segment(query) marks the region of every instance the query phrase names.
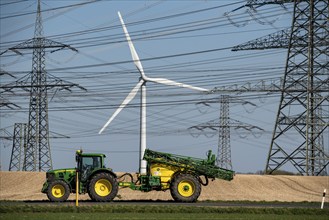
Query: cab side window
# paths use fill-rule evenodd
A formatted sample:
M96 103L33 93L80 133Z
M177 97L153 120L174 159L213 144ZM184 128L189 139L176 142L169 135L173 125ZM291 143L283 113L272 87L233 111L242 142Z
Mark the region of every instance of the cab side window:
M82 174L81 178L82 181L86 181L89 176L92 172L94 170L98 168L101 168L101 157L82 157L82 163L81 161L82 169Z
M96 169L97 168L101 168L101 157L83 157L82 160L82 165L83 169L87 168L87 167L92 170Z

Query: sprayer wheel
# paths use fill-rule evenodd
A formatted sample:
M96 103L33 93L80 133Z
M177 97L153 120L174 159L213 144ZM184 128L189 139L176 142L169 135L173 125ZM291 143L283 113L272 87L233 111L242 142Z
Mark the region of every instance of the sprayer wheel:
M177 174L179 175L175 176L171 184L170 189L171 194L174 200L180 202L195 202L198 198L201 192L201 185L197 178L194 176L190 174Z

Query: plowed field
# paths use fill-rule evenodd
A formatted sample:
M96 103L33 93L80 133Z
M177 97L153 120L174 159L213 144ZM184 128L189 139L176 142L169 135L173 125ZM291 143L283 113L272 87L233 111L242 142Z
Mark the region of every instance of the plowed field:
M322 198L322 193L325 188L329 189L329 177L297 176L242 175L236 175L234 179L230 182L221 180L210 181L209 185L205 187L203 185L199 201L209 200L238 201L246 200L251 201L283 201L288 202L313 201L320 202ZM45 172L10 172L2 171L0 174L0 200L47 200L47 196L40 191L45 180ZM172 200L171 196L169 191L163 192L150 192L146 193L135 191L126 188L119 190L118 197L114 200ZM80 200L89 199L88 195L81 195ZM75 199L74 194L69 199Z

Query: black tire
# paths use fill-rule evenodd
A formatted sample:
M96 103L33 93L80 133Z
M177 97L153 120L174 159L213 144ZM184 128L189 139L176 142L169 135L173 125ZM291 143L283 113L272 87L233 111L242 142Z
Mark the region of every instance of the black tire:
M70 188L68 184L65 181L61 180L55 180L51 182L48 187L47 194L48 199L53 202L63 202L67 200L70 194Z
M99 173L92 177L92 178L89 184L88 193L91 199L98 202L108 202L113 200L117 194L118 192L118 184L115 177L112 175L108 173Z
M174 177L173 181L171 182L170 191L172 196L175 201L180 202L195 202L198 198L201 192L201 185L197 178L194 176L190 174L178 174L178 175Z

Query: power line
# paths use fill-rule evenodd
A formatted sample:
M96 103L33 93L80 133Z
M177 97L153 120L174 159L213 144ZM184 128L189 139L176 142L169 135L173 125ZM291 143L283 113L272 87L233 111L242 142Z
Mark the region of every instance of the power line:
M79 3L65 6L57 7L55 8L45 9L41 11L42 13L52 11L63 9L75 7L89 4L101 1L103 0L91 0L91 1ZM10 15L8 15L0 17L0 19L16 18L22 16L37 14L38 12L39 11L35 11L31 12L28 12L16 14Z

